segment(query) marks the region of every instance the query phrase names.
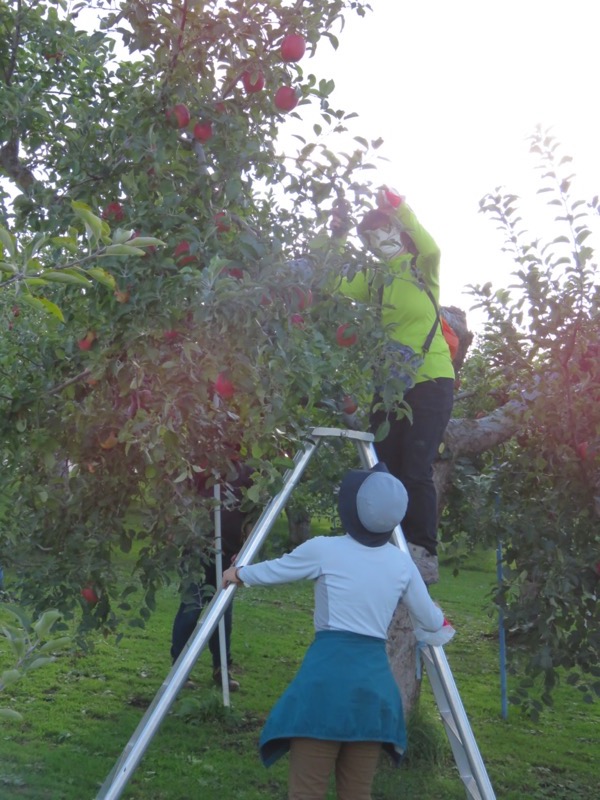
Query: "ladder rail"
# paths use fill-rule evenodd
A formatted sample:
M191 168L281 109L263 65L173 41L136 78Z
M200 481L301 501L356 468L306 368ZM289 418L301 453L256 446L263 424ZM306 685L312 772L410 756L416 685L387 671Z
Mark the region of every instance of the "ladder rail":
M220 588L215 594L198 624L195 631L165 679L98 794L96 800L115 800L119 798L199 657L206 647L209 640L232 600L237 587L233 584L225 588ZM304 448L297 453L294 460L295 466L284 475L283 487L267 506L254 527L253 532L240 552L237 561L239 566L250 564L258 553L273 525L285 506L292 492L300 480L307 465L323 439L319 437L306 442Z
M495 800L495 795L450 668L444 649L440 646L425 646L422 651L423 658L428 676L457 765L460 776L467 790L467 796L473 800ZM373 467L378 461L374 445L366 441L356 441L362 463L367 468ZM394 531L392 539L402 552L410 553L400 525Z
M96 800L118 800L196 662L233 599L236 585L218 590L199 621L195 631L167 676L98 794ZM423 650L424 661L433 692L451 745L460 776L471 800L495 800L495 796L443 649L439 647L426 646ZM287 471L283 479L283 487L265 508L237 559L238 566L250 564L259 552L267 536L301 478L309 462L324 438L353 439L364 468L370 468L378 462L372 434L358 431L330 428L315 428L294 459L294 468ZM403 552L410 553L401 528L397 526L391 539Z

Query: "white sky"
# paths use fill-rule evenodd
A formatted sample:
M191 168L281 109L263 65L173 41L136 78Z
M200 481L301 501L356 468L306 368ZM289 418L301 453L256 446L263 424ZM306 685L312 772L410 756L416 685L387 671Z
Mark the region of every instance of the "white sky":
M469 308L473 300L462 292L466 284L492 281L496 287L508 286L512 262L500 252L501 238L492 221L478 212L480 198L502 184L515 193L534 198L539 181L527 140L539 123L554 130L578 177L577 197L589 198L600 191L600 113L598 106L600 11L599 0L415 0L371 0L374 10L363 19L349 15L336 52L325 42L316 57L301 64L305 71L336 80L331 105L360 113L353 132L372 140L382 136L386 142L378 152L389 158L389 169L383 164L376 177L400 190L442 249L442 303ZM544 209L543 195L536 202ZM544 230L534 231L545 239ZM468 315L473 326L476 315Z

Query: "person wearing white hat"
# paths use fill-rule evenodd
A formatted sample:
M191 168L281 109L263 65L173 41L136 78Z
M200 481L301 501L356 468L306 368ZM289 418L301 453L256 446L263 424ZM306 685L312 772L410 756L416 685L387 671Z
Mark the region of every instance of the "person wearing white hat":
M402 520L408 503L404 485L381 462L369 470L349 470L343 478L338 495L338 511L346 535L314 537L281 558L226 570L223 575L223 584L272 585L305 579L314 580L314 615L315 637L297 674L271 712L260 736L260 755L266 767L290 751L289 800L321 800L326 797L331 772L335 771L338 800L368 800L381 749L398 764L406 747L406 732L399 690L392 675L386 652L387 631L398 601L406 605L420 631L421 641L439 644L450 640L455 632L431 597L412 559L389 541L395 528Z

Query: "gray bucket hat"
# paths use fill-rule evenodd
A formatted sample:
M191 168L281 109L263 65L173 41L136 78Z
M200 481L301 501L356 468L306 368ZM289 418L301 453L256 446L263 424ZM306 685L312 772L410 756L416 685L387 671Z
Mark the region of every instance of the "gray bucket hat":
M406 512L408 499L405 487L398 479L391 475L383 462L379 462L369 470L349 470L343 478L338 495L338 512L345 531L361 544L371 547L381 546L389 541L395 527L401 522Z

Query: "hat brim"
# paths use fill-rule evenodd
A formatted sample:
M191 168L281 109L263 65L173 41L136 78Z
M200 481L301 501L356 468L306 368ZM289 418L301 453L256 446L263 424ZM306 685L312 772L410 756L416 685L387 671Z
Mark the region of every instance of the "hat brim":
M390 540L394 529L379 533L375 533L367 529L361 522L358 515L356 500L359 489L366 479L374 472L390 473L384 462L379 462L370 470L349 470L342 481L338 496L338 511L343 528L350 536L363 545L370 547L382 546Z

